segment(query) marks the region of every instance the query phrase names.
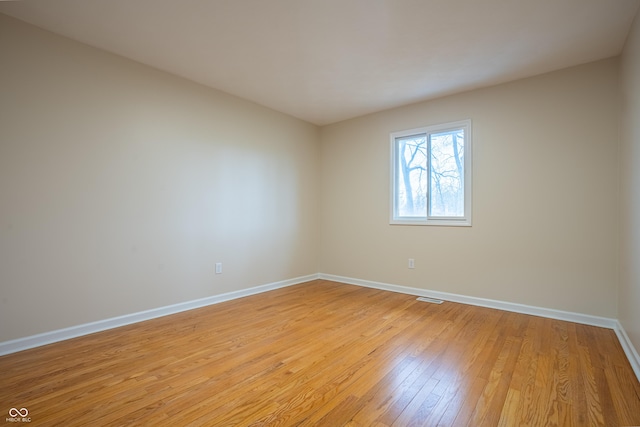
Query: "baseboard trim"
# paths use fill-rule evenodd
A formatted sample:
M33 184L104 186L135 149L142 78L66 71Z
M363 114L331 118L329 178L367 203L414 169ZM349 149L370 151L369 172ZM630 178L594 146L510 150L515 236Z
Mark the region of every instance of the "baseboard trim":
M0 342L0 356L9 354L85 335L160 317L215 304L298 284L320 278L318 274L308 275L258 286L246 289L226 293L148 310L116 317L70 327L3 342Z
M546 308L515 303L456 294L397 285L320 273L318 278L323 279L372 288L414 295L479 306L526 314L607 328L615 330L618 323L616 319L595 316Z
M617 319L616 321L616 326L614 330L627 357L631 366L639 381L640 381L640 356L636 350L627 334L622 325Z

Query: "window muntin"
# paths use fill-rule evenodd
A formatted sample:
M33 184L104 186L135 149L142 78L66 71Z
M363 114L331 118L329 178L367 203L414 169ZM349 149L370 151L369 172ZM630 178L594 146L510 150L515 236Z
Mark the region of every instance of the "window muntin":
M391 224L445 225L471 225L471 120L457 122L391 133L392 155L392 189Z

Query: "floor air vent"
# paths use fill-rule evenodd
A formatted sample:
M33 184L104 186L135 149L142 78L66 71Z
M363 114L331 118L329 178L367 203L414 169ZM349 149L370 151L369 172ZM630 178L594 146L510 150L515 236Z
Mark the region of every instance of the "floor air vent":
M418 297L417 300L420 301L432 303L437 304L442 304L443 302L443 300L427 297Z

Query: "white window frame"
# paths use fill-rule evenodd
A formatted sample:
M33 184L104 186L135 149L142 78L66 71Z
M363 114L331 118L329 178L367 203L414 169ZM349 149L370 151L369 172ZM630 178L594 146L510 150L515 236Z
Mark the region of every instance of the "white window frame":
M472 226L472 126L471 119L400 131L390 133L391 161L390 218L390 225L425 225L448 226ZM464 129L465 140L464 145L464 217L454 217L432 216L428 214L429 210L430 196L427 197L427 205L424 217L402 217L397 215L397 186L399 175L397 156L398 152L397 143L398 138L425 134L429 145L430 135L457 129ZM426 174L430 181L430 173ZM429 183L426 188L431 188Z

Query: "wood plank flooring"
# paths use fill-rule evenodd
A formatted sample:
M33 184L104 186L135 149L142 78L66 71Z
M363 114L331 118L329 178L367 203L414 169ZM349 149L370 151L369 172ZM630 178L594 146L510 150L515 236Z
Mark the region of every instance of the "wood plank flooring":
M612 330L448 302L439 305L416 301L413 296L319 280L0 357L0 409L6 418L10 408L28 408L31 425L49 426L268 426L609 426L640 425L640 386Z

